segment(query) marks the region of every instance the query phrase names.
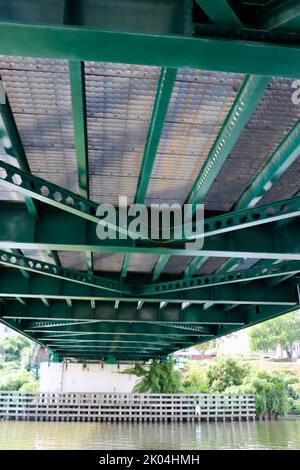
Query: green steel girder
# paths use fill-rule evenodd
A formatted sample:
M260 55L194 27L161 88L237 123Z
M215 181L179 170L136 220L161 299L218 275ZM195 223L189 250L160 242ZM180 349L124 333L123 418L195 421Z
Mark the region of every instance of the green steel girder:
M155 159L156 154L164 124L167 114L173 88L175 83L177 70L168 68L162 68L160 74L151 118L146 141L137 188L135 198L135 203L143 203L147 190Z
M158 322L137 322L134 324L143 328L138 331L144 331L146 330L151 332L152 330L148 330L148 325L155 325L155 329L153 336L160 333L165 334L169 332L174 333L181 333L186 336L191 335L211 337L214 330L208 327L204 327L201 325L197 326L181 324L174 324L171 322L166 323ZM52 332L76 332L88 334L99 334L97 333L105 334L107 330L103 329L108 324L100 321L98 322L83 322L78 329L78 324L58 325L56 330L52 330ZM41 328L37 330L36 328L31 328L30 323L28 324L22 319L24 331L34 333L48 333L49 330ZM127 332L126 328L128 324L125 322L119 322L117 323L113 322L113 325L117 325L120 332L126 333Z
M279 29L285 31L300 31L300 5L298 0L288 0L278 4L274 7L267 10L266 14L261 17L260 23L261 27L268 30L277 30Z
M80 193L84 198L89 198L88 157L87 131L86 118L86 105L85 90L84 67L84 63L79 61L69 61L69 74L71 94L72 103L74 135L77 163L79 183Z
M205 238L204 246L200 251L191 247L186 248L184 244L173 245L165 248L165 244L139 242L131 240L99 240L96 234L95 225L66 213L46 208L42 212L38 220L32 219L21 206L9 205L0 208L0 249L16 249L59 250L106 253L117 253L164 254L182 256L211 256L220 257L300 260L300 242L298 237L300 221L296 218L289 224L284 227L279 231L274 231L272 224L260 225L244 229L241 236L241 231L230 231Z
M0 178L2 184L15 190L28 197L32 197L47 204L97 224L102 223L109 228L126 236L129 232L117 224L115 225L108 222L103 222L100 218L95 215L99 204L48 181L38 177L4 162L0 161Z
M136 193L135 198L135 203L143 203L150 180L155 158L164 124L167 114L173 88L175 83L177 70L168 68L162 68L160 74L151 118L146 141L141 167ZM125 279L130 259L130 255L125 254L123 260L121 274L121 280Z
M69 76L71 93L74 134L75 145L80 194L85 198L89 198L89 178L88 155L87 129L86 116L85 78L84 71L84 62L76 61L69 61ZM86 257L88 272L92 274L93 272L93 259L91 253L86 252Z
M271 155L264 166L259 172L246 189L236 204L235 209L255 206L263 196L278 180L282 175L295 161L300 156L300 120L298 120L277 148Z
M45 326L49 329L49 325L57 326L60 324L63 326L71 323L76 325L79 322L104 322L116 323L126 321L132 323L142 323L154 322L156 324L172 322L173 326L177 328L182 324L182 326L194 326L198 324L205 325L225 324L232 325L244 325L243 314L237 309L224 314L224 309L220 306L216 306L208 312L203 310L200 305L191 305L182 311L180 304L168 304L165 309L161 310L157 304L145 302L143 308L137 310L136 303L121 304L117 312L114 309L112 302L95 302L95 308L91 308L89 301L73 301L71 308L62 300L50 300L48 308L40 303L39 299L26 299L26 305L21 304L15 300L6 301L5 303L0 305L0 315L4 318L21 319L30 321L33 328L39 328Z
M233 283L215 286L214 285L174 292L164 292L164 290L153 295L145 295L140 293L129 296L88 286L81 284L76 284L56 278L42 276L33 272L29 279L24 278L17 270L1 270L0 275L0 298L11 298L16 297L22 299L30 298L37 299L46 298L48 302L52 299L69 299L103 301L107 300L113 303L108 309L118 312L121 306L116 310L113 302L122 300L122 303L144 301L142 308L138 310L135 304L135 311L140 312L147 308L148 302L157 304L157 310L162 312L166 309L160 309L161 301L179 304L190 302L196 304L211 302L219 304L239 304L294 305L297 301L295 279L289 279L279 285L272 288L268 280L255 280L248 284L240 283ZM89 303L91 309L96 310Z
M245 190L239 199L234 208L236 210L253 207L257 204L267 191L269 191L282 175L294 162L300 156L300 120L298 120L282 141L268 159L264 166L256 175ZM228 271L239 261L237 260L229 260L217 271L221 273ZM274 227L277 229L283 226L286 221L281 221Z
M10 253L0 249L0 265L12 267L18 267L25 272L29 271L55 277L73 282L87 285L126 294L130 293L129 287L115 280L93 275L56 265L23 256L16 253Z
M291 46L280 43L267 43L262 40L239 40L208 37L194 37L184 36L184 16L167 9L161 10L161 15L170 14L170 19L162 21L164 26L153 32L153 25L161 24L156 1L152 6L151 15L139 15L130 9L137 3L127 2L127 7L116 26L116 8L112 8L109 17L101 10L94 9L94 13L98 13L96 19L91 21L88 26L72 26L48 24L45 15L41 20L35 19L43 25L25 23L32 20L27 10L25 17L21 15L19 6L10 10L5 3L5 20L0 23L1 38L0 53L6 55L15 55L33 57L84 61L85 60L124 63L176 68L181 67L191 67L200 69L274 76L288 76L294 78L300 77L298 65L300 58L300 49L297 43ZM123 17L129 18L128 11L131 11L129 32L122 32L127 29ZM174 18L179 19L180 27L173 29ZM183 9L184 3L180 2Z
M252 114L258 102L262 96L268 84L270 79L265 77L250 76L246 77L226 118L223 125L220 130L210 151L205 163L202 167L194 183L186 202L193 205L193 212L195 212L196 204L201 204L205 196L224 164L227 157L231 151ZM157 280L168 261L169 258L160 259L154 269L153 280ZM200 259L192 265L192 268L198 270L201 264L205 262L207 258ZM188 275L192 275L191 267L189 268Z
M98 204L87 199L81 197L52 183L22 171L4 162L0 162L0 180L2 184L12 187L16 190L22 192L24 191L32 197L38 199L51 206L66 211L96 224L101 223L101 219L95 215ZM243 210L239 210L215 217L207 219L204 226L204 232L180 241L191 241L197 238L201 238L215 235L268 223L298 216L300 212L300 195L295 197L267 204L254 208L251 207ZM122 229L117 223L113 227L116 232L128 235L130 232L122 223ZM153 246L157 245L154 240L152 242ZM178 239L172 242L178 244ZM75 198L80 198L79 202Z
M96 329L86 324L85 331L70 331L70 327L64 331L55 331L41 330L32 332L30 337L55 351L57 346L63 350L64 345L68 345L73 344L73 348L67 348L66 352L70 351L72 357L78 354L78 341L82 344L94 344L104 342L116 341L115 354L123 352L123 348L118 350L118 342L121 341L123 346L125 341L134 341L136 344L141 343L141 348L137 350L134 359L136 358L143 346L145 338L150 341L153 337L153 342L165 339L168 344L168 349L162 350L161 354L167 354L183 347L187 347L193 343L202 343L208 339L191 333L188 337L183 329L181 335L176 335L159 331L155 325L148 325L146 329L143 324L133 324L129 323L123 325L109 324L101 324L96 332L90 330ZM275 306L271 307L261 306L252 306L246 310L244 308L242 312L245 323L239 326L221 324L215 329L214 333L215 337L219 337L240 329L266 320L288 312L293 310L298 307L289 307ZM19 323L17 328L11 319L0 319L15 329L22 331L23 325ZM90 354L89 358L95 358L99 356L99 352L95 348ZM28 336L28 331L23 332ZM230 312L223 312L226 315Z
M22 169L30 174L30 168L28 162L14 118L9 102L7 95L5 97L5 103L0 103L0 136L3 147L7 155L11 156L17 159L21 169ZM24 199L30 214L36 217L37 215L37 209L36 204L30 197L26 196ZM1 81L1 75L0 78Z
M207 0L196 0L196 3L203 9L207 16L211 19L214 24L219 25L232 26L241 27L243 26L240 20L236 14L226 0L213 0L215 1Z
M172 281L148 284L138 286L138 291L143 294L154 294L158 292L171 292L199 288L202 286L215 285L223 285L228 283L247 282L257 279L270 278L274 278L275 283L282 276L287 276L291 277L300 271L300 262L296 261L291 261L289 262L273 264L269 263L264 263L258 264L251 268L247 269L238 269L230 272L222 273L215 273L211 275L206 275L190 277L186 277Z
M248 76L244 81L232 107L226 118L224 123L211 149L207 159L200 172L187 199L186 203L194 204L201 203L223 165L227 157L231 151L259 101L264 93L270 79L266 77Z
M29 271L51 276L70 281L126 294L135 293L140 293L144 295L155 294L158 292L172 292L180 290L192 289L210 285L217 285L236 282L247 282L256 279L271 277L280 278L282 281L282 276L286 276L290 277L300 271L300 262L296 261L292 261L273 265L264 263L260 263L252 268L245 270L237 270L227 273L217 273L212 275L178 279L172 281L146 285L133 286L122 284L114 280L91 275L78 271L53 265L49 263L25 257L17 253L13 254L0 250L0 264L12 267L19 267L23 275Z

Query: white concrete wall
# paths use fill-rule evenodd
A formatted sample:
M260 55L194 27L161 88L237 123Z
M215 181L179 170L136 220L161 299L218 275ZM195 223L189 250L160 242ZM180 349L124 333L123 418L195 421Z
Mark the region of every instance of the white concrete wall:
M88 364L84 365L80 363L70 363L66 364L60 363L48 363L46 362L41 364L40 371L40 392L115 392L126 393L131 392L137 380L136 376L125 374L120 374L121 371L129 367L128 365L122 365L118 366L114 364L104 364L102 369L101 364Z

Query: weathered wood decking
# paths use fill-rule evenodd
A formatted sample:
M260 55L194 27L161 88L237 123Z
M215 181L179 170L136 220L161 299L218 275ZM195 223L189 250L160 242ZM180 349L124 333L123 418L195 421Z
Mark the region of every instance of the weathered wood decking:
M207 394L141 394L101 393L45 393L33 394L13 392L0 392L0 419L7 420L51 421L122 422L147 422L218 421L251 420L255 419L255 401L253 396L239 395Z

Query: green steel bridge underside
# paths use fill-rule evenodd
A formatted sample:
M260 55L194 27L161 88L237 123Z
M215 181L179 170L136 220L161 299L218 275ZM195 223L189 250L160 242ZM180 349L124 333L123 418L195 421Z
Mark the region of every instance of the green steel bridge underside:
M59 359L118 361L143 361L153 358L163 359L174 351L219 337L299 308L300 237L300 0L42 0L0 0L0 321L50 350ZM200 250L182 239L154 240L150 238L125 239L116 225L116 240L100 240L95 229L102 219L96 214L99 203L118 205L119 194L127 196L129 204L205 204L204 243Z

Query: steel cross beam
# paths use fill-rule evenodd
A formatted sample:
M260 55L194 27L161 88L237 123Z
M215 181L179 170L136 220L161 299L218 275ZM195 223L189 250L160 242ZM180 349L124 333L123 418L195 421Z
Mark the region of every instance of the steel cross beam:
M173 88L175 83L177 70L168 68L162 68L160 74L151 118L146 141L137 188L135 199L135 203L143 203L149 183L161 135L168 110ZM121 272L121 280L125 279L130 259L130 255L125 254L123 260Z
M195 181L186 202L188 204L193 204L194 212L196 209L196 205L202 202L204 197L222 168L228 155L231 151L252 114L258 102L262 96L269 82L269 78L264 77L248 76L241 87L238 94L210 151L206 161ZM153 281L157 280L170 258L163 259L159 259L153 273ZM193 269L197 270L206 260L206 258L197 261L196 266L192 265ZM192 270L187 269L187 274L192 276Z
M268 30L277 30L279 29L285 31L298 31L300 27L300 8L299 1L295 0L288 0L274 7L267 10L266 14L262 16L260 23L261 27Z
M149 285L139 285L137 291L144 294L154 294L158 292L173 292L198 288L210 285L223 285L228 283L247 282L254 280L268 278L274 278L275 283L282 276L292 276L300 271L300 262L296 261L273 264L262 263L251 268L247 269L242 269L224 273L215 273L211 275L206 275L190 277L186 277L172 281L148 284Z
M21 168L28 173L30 173L30 169L26 155L24 149L13 115L9 102L7 95L5 93L5 103L0 103L0 136L2 143L4 149L7 155L16 158ZM25 196L24 200L30 214L36 217L37 215L37 208L35 203L29 196Z
M115 280L93 275L56 265L23 256L16 253L11 253L1 250L0 251L0 264L5 266L14 267L18 267L22 270L29 271L66 280L73 282L109 290L125 294L130 293L130 289L125 285Z
M166 244L125 239L115 240L108 239L100 240L97 236L94 224L72 215L46 207L41 213L38 220L32 219L20 205L8 204L0 208L0 249L27 249L86 251L113 253L117 252L126 253L145 253L184 256L208 256L242 258L257 258L291 260L300 260L298 231L300 222L297 218L280 230L274 232L272 224L260 225L263 220L268 221L272 215L272 210L269 216L268 211L264 212L254 211L251 220L242 217L237 227L248 227L243 229L243 237L238 230L232 231L230 225L231 217L227 215L227 225L217 226L211 226L205 235L205 241L203 249L199 250L192 247L185 247L184 243L166 245ZM293 203L281 206L281 215L273 215L278 220L295 213ZM291 206L293 212L288 212Z
M33 273L29 279L24 278L17 270L4 270L8 272L0 271L0 297L4 298L37 299L46 298L49 302L53 299L69 299L89 301L85 307L94 311L97 307L91 306L90 301L112 301L112 306L108 307L114 320L116 313L114 302L122 300L122 303L135 302L133 312L143 312L148 302L157 304L156 308L158 312L165 312L166 307L161 310L160 306L161 302L176 303L181 311L181 304L188 302L196 304L211 302L222 304L240 304L293 305L297 302L297 298L294 279L289 279L277 286L270 286L269 280L253 280L250 284L240 283L225 284L221 286L209 286L174 292L166 292L162 291L151 295L147 295L139 293L127 295L88 286L81 284L77 284ZM137 309L137 303L140 299L144 301L142 309ZM44 307L40 305L40 310ZM121 304L117 311L121 309ZM104 304L100 308L104 308Z
M203 9L207 16L211 19L214 24L218 25L231 26L242 27L243 25L236 14L226 0L216 0L212 2L211 0L196 0L196 3Z
M14 189L26 196L32 197L40 201L57 208L97 224L101 224L108 228L126 236L131 233L127 229L123 229L120 225L111 223L96 216L97 209L99 204L48 181L38 177L4 162L0 161L0 178L1 184ZM133 236L137 236L134 232Z
M298 120L276 149L270 156L262 169L257 174L250 184L243 193L234 208L236 210L253 207L257 204L267 191L269 191L287 169L293 164L300 154L300 120ZM221 273L231 269L243 259L238 260L229 260L217 271Z
M173 30L174 19L179 15L172 9L159 11L166 17L163 28L155 28L156 21L149 22L146 13L138 15L135 9L136 2L127 2L126 15L128 23L122 15L122 22L116 26L115 8L111 10L110 15L106 15L103 10L93 10L97 14L96 27L81 25L74 26L49 24L44 16L37 21L44 24L26 24L24 18L28 20L28 10L21 16L20 11L20 2L16 2L15 8L6 9L5 21L0 22L1 41L0 54L82 61L97 61L171 67L171 68L186 67L220 71L273 76L288 76L294 78L300 77L298 65L300 58L299 44L288 45L263 42L259 40L240 40L209 37L184 36L184 14L180 19L180 25ZM162 2L155 2L151 10L153 17L158 15L158 6ZM130 19L128 14L131 10Z
M94 223L102 223L113 228L123 238L131 234L130 229L121 227L117 223L113 225L95 215L98 204L75 194L47 181L32 175L4 162L0 162L0 182L22 193L26 192L31 197L38 199L47 204L75 215ZM295 217L299 215L300 211L300 196L264 205L259 207L240 210L215 217L206 220L204 233L194 235L188 240L184 239L181 241L190 241L196 238L202 238L244 228L255 226L262 224ZM178 239L172 242L178 243ZM133 234L135 238L137 234Z
M122 302L117 312L113 310L113 302L95 301L95 306L93 309L88 301L73 300L71 308L62 300L50 299L48 308L40 303L39 299L32 299L26 298L26 305L22 305L18 301L13 299L5 302L0 308L0 317L10 319L21 319L29 321L31 326L36 329L45 328L49 329L61 325L88 323L94 322L101 323L118 323L126 321L131 324L138 323L145 323L165 324L170 322L177 326L181 324L186 326L223 324L228 325L244 325L244 320L243 313L237 309L224 313L224 309L220 306L216 306L208 312L203 310L200 305L192 304L182 311L180 304L168 304L165 309L160 310L159 305L149 302L145 303L142 309L138 310L133 302L126 303Z
M85 84L84 62L76 61L69 61L69 74L71 93L73 117L73 121L75 144L80 194L87 199L89 198L89 179L88 156L87 128L86 117L86 107ZM93 272L93 259L91 253L86 253L86 257L88 272L92 274Z

